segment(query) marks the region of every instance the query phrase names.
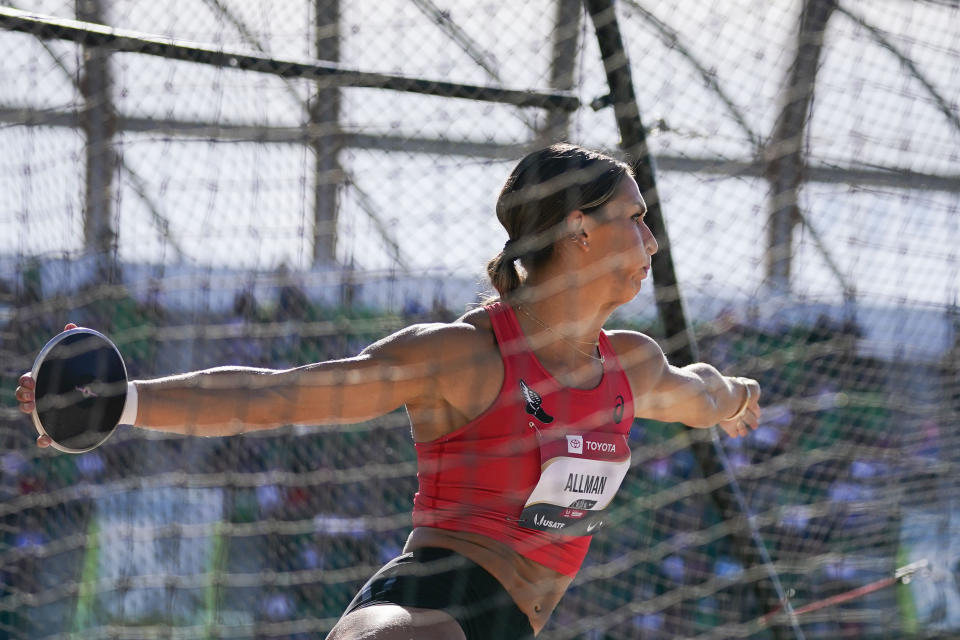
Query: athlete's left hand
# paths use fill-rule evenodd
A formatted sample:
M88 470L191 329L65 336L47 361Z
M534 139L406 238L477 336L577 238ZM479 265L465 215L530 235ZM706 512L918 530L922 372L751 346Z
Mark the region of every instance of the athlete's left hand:
M719 421L718 425L731 437L735 438L746 435L758 427L761 414L761 409L759 403L761 393L758 381L748 378L739 377L730 379L732 383L737 387L741 394L744 393L743 388L749 390L750 395L745 412L739 417L729 420Z

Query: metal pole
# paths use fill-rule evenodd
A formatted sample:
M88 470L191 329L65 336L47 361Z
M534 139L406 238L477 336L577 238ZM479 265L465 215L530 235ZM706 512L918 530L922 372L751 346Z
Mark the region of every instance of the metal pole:
M770 184L770 192L766 262L766 276L768 284L775 293L787 293L790 287L793 229L801 218L798 206L798 195L804 172L803 142L826 25L835 7L835 0L805 0L801 13L796 54L790 69L786 89L783 93L783 103L768 145L765 150L766 176Z
M93 23L46 16L41 17L0 5L0 28L29 33L40 39L61 39L89 45L95 44L116 51L150 55L226 68L264 73L286 78L306 78L324 82L330 86L367 87L437 96L514 105L519 107L560 108L574 111L581 106L578 98L573 94L466 84L380 73L364 72L324 61L310 60L283 60L244 51L199 46L185 41L127 30L105 27Z
M117 119L117 131L142 132L146 131L187 140L209 140L301 145L312 136L306 127L268 127L207 121L189 121L120 115ZM543 146L540 142L504 143L458 139L434 139L425 137L341 132L342 148L355 148L390 152L423 153L507 160L512 160ZM894 170L842 167L806 166L805 181L859 186L942 191L946 193L960 193L960 175L937 175L900 169ZM663 154L658 156L657 166L662 170L706 174L729 177L764 177L765 166L761 162L739 161L716 157L694 157ZM80 116L77 111L15 107L0 103L0 123L22 126L77 128Z
M316 94L309 107L310 124L316 133L310 142L315 158L314 193L314 221L313 264L333 264L336 260L339 189L344 180L339 161L341 143L339 126L340 106L340 89L320 81L317 85ZM340 11L339 0L315 0L316 19L315 34L316 58L327 62L338 63L340 54Z
M84 102L80 116L80 122L86 137L86 172L84 222L84 237L85 251L94 257L96 264L96 283L109 283L115 280L115 253L117 236L111 222L111 203L113 195L113 172L116 164L112 146L112 141L116 128L116 117L111 98L112 79L109 66L110 50L104 47L92 45L83 45L82 75L79 86ZM104 20L102 0L77 0L76 7L77 19L102 24Z
M582 5L580 0L556 0L555 27L553 31L552 59L550 73L550 88L569 92L574 88L576 60L582 13ZM567 140L569 136L570 112L564 109L553 108L548 110L546 121L541 134L544 143L548 145L558 141Z

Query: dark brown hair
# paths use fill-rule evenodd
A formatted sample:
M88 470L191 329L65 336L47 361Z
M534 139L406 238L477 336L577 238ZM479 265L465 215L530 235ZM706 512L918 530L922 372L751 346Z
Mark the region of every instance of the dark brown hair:
M553 254L555 241L564 236L564 221L569 212L579 210L589 214L599 209L613 197L624 177L633 174L628 165L607 155L569 144L561 143L530 153L519 162L508 178L498 197L496 209L498 219L507 232L508 240L501 252L487 263L487 275L502 299L508 299L523 283L514 261L518 259L528 273L549 261Z

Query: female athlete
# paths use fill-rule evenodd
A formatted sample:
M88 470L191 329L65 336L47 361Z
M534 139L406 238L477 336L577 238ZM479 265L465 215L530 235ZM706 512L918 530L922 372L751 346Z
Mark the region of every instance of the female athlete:
M359 422L406 407L418 458L418 491L414 497L413 528L402 554L377 572L358 593L327 640L437 638L474 640L528 638L540 632L575 576L629 465L628 433L634 416L704 428L716 424L734 438L758 426L760 389L754 379L726 377L706 363L674 368L654 340L638 332L601 330L613 310L637 296L659 246L644 221L646 207L629 167L613 158L572 145L560 144L527 155L511 173L498 199L497 214L510 239L486 269L500 298L449 323L415 324L371 345L355 357L281 370L223 367L134 383L139 403L135 426L192 435L223 436L293 424L312 425ZM33 381L25 374L16 393L24 413L33 410Z

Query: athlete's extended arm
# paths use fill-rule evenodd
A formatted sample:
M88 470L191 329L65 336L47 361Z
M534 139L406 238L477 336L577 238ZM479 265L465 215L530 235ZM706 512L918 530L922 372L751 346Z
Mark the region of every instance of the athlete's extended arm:
M136 426L203 436L228 435L292 424L322 424L359 422L383 415L407 403L438 393L437 376L451 367L446 354L456 352L449 344L457 340L455 325L424 324L409 327L373 344L354 357L281 370L223 367L136 383L140 402Z
M449 360L460 353L465 324L425 324L411 326L371 345L355 357L281 370L240 367L221 367L144 381L135 381L139 403L135 426L190 435L220 436L273 428L289 424L323 424L358 422L385 414L407 403L440 393L444 385L436 385L437 375L456 366ZM22 381L17 396L22 411L28 412L33 409L32 380Z
M633 332L615 332L612 336L618 351L618 356L627 372L633 392L636 417L646 418L668 422L680 422L689 426L703 428L718 424L731 436L745 435L749 430L757 427L760 414L759 400L760 392L759 384L753 379L722 375L716 368L704 362L681 367L670 365L658 344L649 337Z

